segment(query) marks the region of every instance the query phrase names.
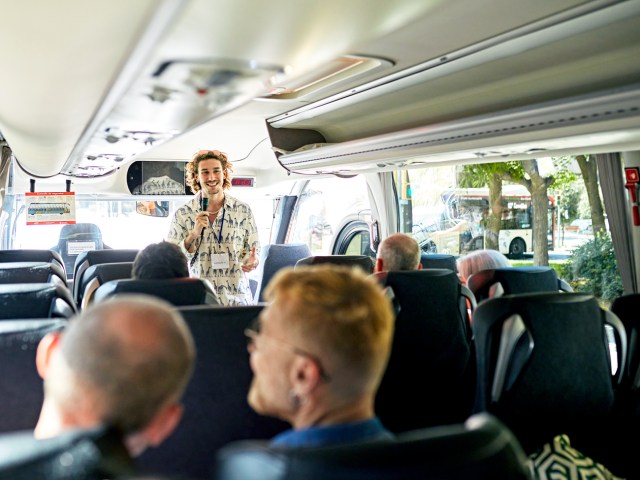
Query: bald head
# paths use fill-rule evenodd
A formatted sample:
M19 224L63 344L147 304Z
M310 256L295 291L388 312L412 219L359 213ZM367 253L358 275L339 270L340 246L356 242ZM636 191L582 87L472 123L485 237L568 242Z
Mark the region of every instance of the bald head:
M191 376L195 355L194 343L188 327L177 310L165 301L144 295L128 295L95 304L71 320L60 341L61 357L56 368L61 374L46 375L45 384L46 393L52 395L63 410L80 405L91 405L98 420L128 433L143 428L160 409L181 396Z
M389 236L382 241L378 248L375 271L398 271L415 270L421 268L420 259L421 253L419 245L413 237L403 233L396 233Z

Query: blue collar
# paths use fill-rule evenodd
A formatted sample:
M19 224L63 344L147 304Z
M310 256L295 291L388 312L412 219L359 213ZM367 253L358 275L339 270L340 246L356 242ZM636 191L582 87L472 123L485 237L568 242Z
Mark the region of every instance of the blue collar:
M385 428L377 417L358 422L326 426L316 426L298 430L290 429L283 432L274 437L271 442L271 446L298 447L311 447L342 443L348 443L366 440L392 440L395 436Z

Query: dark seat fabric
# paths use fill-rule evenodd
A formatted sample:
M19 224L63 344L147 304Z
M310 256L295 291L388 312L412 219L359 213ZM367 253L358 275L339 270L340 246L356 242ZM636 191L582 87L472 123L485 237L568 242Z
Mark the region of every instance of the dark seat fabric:
M571 445L597 461L601 455L598 446L603 427L611 418L615 389L624 370L624 353L626 349L626 336L620 321L612 314L601 309L593 295L554 292L512 295L489 299L479 304L473 318L477 359L477 387L474 411L492 413L502 420L519 438L526 452L530 454L559 434L568 434ZM612 363L607 328L611 328L615 335L618 368L616 374L612 374Z
M369 274L373 273L374 267L374 262L372 258L367 255L314 255L316 256L311 256L301 259L296 262L296 267L302 265L312 265L328 263L347 266L356 266L362 269L365 273Z
M471 275L467 282L468 287L473 293L478 303L494 295L497 287L500 295L546 292L558 292L560 289L560 284L555 270L551 267L525 266L527 267L509 267L484 270Z
M94 295L94 303L103 300L113 295L132 293L143 293L161 298L176 306L211 304L219 304L217 296L211 283L206 279L190 278L142 280L144 279L118 279L108 281L96 289Z
M400 310L396 317L392 350L387 368L377 394L375 408L384 425L394 432L399 432L437 425L462 422L471 414L475 387L475 361L469 323L466 314L466 306L461 312L462 287L455 272L448 269L425 269L413 271L385 272L376 276L384 286L391 287Z
M0 319L41 318L69 318L75 314L77 310L70 291L66 286L47 283L24 283L20 284L0 284Z
M155 474L196 479L209 478L211 463L216 451L231 441L246 439L267 439L288 428L288 424L272 418L259 415L252 410L246 401L252 376L244 331L258 315L263 307L259 305L246 306L205 306L183 307L179 309L190 328L195 340L197 355L194 373L183 398L185 410L183 418L175 432L158 447L146 451L136 460L141 471Z
M84 276L88 268L94 265L105 263L126 262L133 262L139 251L138 249L106 249L102 250L92 250L84 251L78 254L75 260L74 267L74 271L73 296L76 301L77 305L81 305L83 293L87 282L85 281Z
M421 258L420 262L423 268L445 268L457 272L457 268L456 257L452 255L444 254L428 254L423 252L421 254Z
M62 258L59 252L49 249L13 249L11 250L0 250L0 262L44 262L53 263L61 267L66 273L64 260Z
M267 285L276 272L282 268L287 266L294 267L297 261L306 257L311 256L311 252L309 248L306 244L267 244L261 251L260 269L258 283L256 290L258 303L264 301L264 290Z
M377 441L325 447L287 449L270 447L264 442L240 442L229 445L218 453L213 475L213 480L396 480L435 479L439 480L456 479L497 479L510 480L530 478L525 456L516 438L499 420L489 415L479 415L469 418L465 423L418 430L402 434L394 441Z
M627 363L621 384L617 390L614 407L614 420L610 425L609 434L602 441L608 448L603 463L615 473L624 478L635 478L640 477L640 471L637 460L637 447L636 442L629 442L628 438L637 434L640 429L640 293L625 294L614 299L609 309L622 321L627 337Z
M53 263L45 262L2 262L0 265L0 284L19 283L49 283L67 286L67 281L65 272L63 268Z
M91 266L86 269L81 276L78 276L74 282L74 290L77 285L78 296L75 298L77 305L81 308L85 308L93 301L93 297L95 290L107 282L113 280L130 278L133 266L133 262L118 262L114 263L99 263Z
M63 329L68 321L61 319L28 319L0 321L0 432L8 432L26 429L33 429L37 422L43 399L43 384L36 368L36 352L39 342L47 333Z
M58 242L52 249L60 254L64 262L67 278L74 279L74 270L76 259L81 251L111 249L103 243L101 230L97 225L90 223L77 223L64 225L61 230Z
M72 430L52 438L35 440L31 431L15 432L0 436L0 480L32 480L36 479L59 480L95 480L119 478L131 478L136 473L132 462L124 446L120 435L111 430L100 427L94 429L80 430Z

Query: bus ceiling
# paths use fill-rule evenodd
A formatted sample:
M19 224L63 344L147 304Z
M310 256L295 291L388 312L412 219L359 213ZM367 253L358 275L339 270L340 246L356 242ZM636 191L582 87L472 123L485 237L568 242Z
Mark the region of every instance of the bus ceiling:
M302 0L286 2L286 11L266 2L211 0L176 2L169 0L117 0L90 7L82 0L51 3L25 0L3 10L4 27L0 32L3 74L0 78L0 128L21 167L31 176L46 177L62 173L77 179L108 174L135 159L183 160L196 149L212 145L243 161L243 170L273 170L274 148L285 171L349 174L431 163L490 161L588 149L600 152L639 149L640 4L634 1L568 0L535 3L528 0L457 1L379 0L328 1ZM47 75L33 75L30 65ZM460 18L474 18L468 26Z

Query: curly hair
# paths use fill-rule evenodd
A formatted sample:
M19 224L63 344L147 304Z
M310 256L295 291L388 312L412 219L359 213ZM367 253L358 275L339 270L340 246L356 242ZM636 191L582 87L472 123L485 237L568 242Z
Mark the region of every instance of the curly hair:
M210 159L219 160L222 168L226 174L222 186L223 190L231 188L231 175L233 171L233 167L231 162L225 153L217 150L200 150L194 154L190 162L186 163L186 181L194 194L200 191L201 187L198 178L199 165L201 161Z

